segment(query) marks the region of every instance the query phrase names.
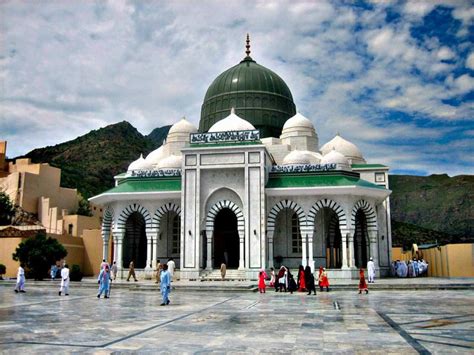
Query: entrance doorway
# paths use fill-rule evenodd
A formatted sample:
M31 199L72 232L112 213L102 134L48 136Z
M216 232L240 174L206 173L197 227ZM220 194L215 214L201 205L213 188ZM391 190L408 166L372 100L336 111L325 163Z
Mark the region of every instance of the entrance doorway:
M238 268L239 264L239 237L237 227L237 218L233 211L227 208L224 208L216 215L214 223L213 244L214 242L213 255L213 268L220 268L221 263L225 262L228 268Z
M130 261L133 260L136 268L144 268L146 264L147 242L145 228L145 221L142 215L137 212L133 212L128 218L126 222L125 236L123 242L123 267L128 268Z
M354 247L354 253L355 263L356 267L361 268L361 267L365 268L367 264L367 257L368 253L367 251L368 247L367 238L368 240L367 231L367 223L365 214L362 210L358 210L356 214L355 224Z

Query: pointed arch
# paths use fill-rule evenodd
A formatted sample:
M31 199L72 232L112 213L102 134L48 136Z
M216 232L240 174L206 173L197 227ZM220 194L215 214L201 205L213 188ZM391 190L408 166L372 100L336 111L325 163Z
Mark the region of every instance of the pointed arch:
M147 209L139 204L133 203L128 206L121 212L119 218L118 216L117 229L118 231L124 233L126 228L126 223L128 218L133 212L137 212L141 214L144 218L147 232L151 231L151 225L152 219Z
M272 208L268 215L267 222L267 230L274 231L275 227L275 222L278 215L280 211L286 208L294 210L297 215L300 224L300 228L306 226L306 217L303 209L296 203L290 200L282 200L275 204Z
M351 213L351 218L352 226L355 230L356 219L356 215L359 210L363 211L365 215L367 223L367 230L372 231L376 231L377 229L377 217L374 209L367 201L363 200L359 200L354 206Z
M317 214L321 209L326 208L332 209L337 214L339 221L339 226L341 229L345 229L347 225L347 220L346 215L343 208L336 202L330 199L322 199L315 203L311 208L308 214L308 229L314 229L315 218Z
M240 207L233 202L226 200L222 200L213 205L209 210L206 217L206 230L214 230L214 222L217 215L222 209L227 208L234 212L237 218L237 228L239 232L244 232L244 217Z
M161 220L163 216L164 215L169 212L174 212L178 215L181 216L181 210L179 206L174 203L167 203L162 206L156 210L153 216L153 217L151 225L151 231L154 233L159 233L157 232L161 230L160 229Z

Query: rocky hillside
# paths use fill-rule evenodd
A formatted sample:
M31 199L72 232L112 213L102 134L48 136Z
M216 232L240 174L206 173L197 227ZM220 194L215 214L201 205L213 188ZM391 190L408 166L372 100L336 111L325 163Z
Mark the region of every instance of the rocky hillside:
M82 195L87 198L100 193L114 186L114 176L125 171L130 163L137 158L141 153L146 154L160 146L170 127L167 126L155 129L149 136L144 136L128 122L124 121L119 123L107 126L90 132L73 140L53 146L33 150L24 156L31 158L33 162L46 162L51 165L62 169L61 185L65 187L77 188Z

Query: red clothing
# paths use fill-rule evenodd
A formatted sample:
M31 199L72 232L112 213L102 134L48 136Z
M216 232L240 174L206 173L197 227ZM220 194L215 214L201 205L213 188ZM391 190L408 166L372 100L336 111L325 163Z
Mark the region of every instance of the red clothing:
M329 283L326 271L324 271L320 274L319 283L320 287L329 287Z
M305 276L304 271L300 271L299 276L300 283L299 287L299 291L302 292L306 291Z
M258 286L259 290L265 290L266 286L265 282L265 278L264 273L260 273L259 278Z
M360 278L359 285L359 290L367 290L368 288L367 284L365 280L364 270L360 270L359 274Z

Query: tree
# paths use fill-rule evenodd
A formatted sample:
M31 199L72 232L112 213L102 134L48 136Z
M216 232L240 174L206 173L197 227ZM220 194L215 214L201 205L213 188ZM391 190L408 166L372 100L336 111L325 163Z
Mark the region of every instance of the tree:
M0 280L3 280L3 276L6 272L6 266L2 264L0 264Z
M29 238L21 242L12 256L14 260L25 264L31 275L36 280L41 280L48 275L48 271L51 265L57 263L55 262L62 259L67 256L67 251L62 244L60 244L56 239L46 236L45 232L40 232L34 237Z
M93 215L91 210L90 207L88 200L84 199L81 194L78 194L78 200L79 198L78 204L78 208L77 213L78 215L89 216L89 217Z
M3 192L0 192L0 225L7 225L11 224L11 221L15 213L15 208L12 203L8 195Z

